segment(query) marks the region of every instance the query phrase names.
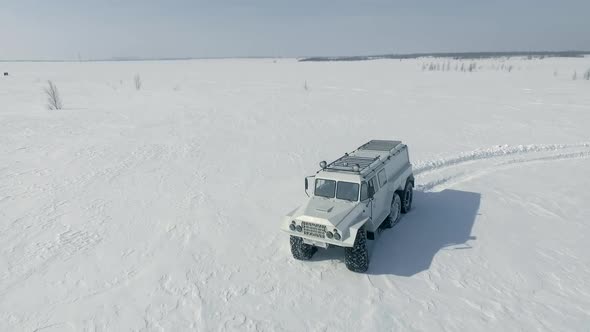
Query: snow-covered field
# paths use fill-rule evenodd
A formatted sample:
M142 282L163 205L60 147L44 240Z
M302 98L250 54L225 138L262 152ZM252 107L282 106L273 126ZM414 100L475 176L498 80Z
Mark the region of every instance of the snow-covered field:
M33 63L0 63L0 70L11 74L0 78L0 331L284 331L381 331L385 330L452 331L590 331L590 81L571 79L590 68L590 58L575 59L507 60L515 70L495 70L500 60L477 61L483 67L476 72L422 71L424 60L321 63L299 63L294 60L206 60L159 62ZM372 138L402 140L409 145L418 185L413 212L371 244L371 265L367 274L354 274L345 268L341 250L319 251L310 263L292 260L286 235L277 231L282 216L304 200L303 177L315 173L319 160L332 160ZM66 109L47 111L43 90L49 78L58 86ZM132 81L135 74L140 74L144 86L137 92Z

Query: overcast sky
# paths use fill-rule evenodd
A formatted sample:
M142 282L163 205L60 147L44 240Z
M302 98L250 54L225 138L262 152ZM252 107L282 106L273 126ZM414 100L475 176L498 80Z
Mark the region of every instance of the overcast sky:
M422 0L358 0L232 0L228 1L150 0L0 0L0 59L77 59L79 54L83 59L123 57L218 57L253 56L358 55L392 53L429 52L540 50L590 50L590 0Z

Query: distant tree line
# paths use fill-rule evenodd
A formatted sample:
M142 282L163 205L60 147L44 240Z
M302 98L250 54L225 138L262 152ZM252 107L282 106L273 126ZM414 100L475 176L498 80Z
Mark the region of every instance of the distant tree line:
M505 58L518 57L525 57L528 59L542 59L550 57L560 57L579 58L590 54L590 51L558 51L554 52L548 51L541 51L537 52L469 52L447 53L422 53L400 54L370 55L372 56L347 56L325 57L310 57L299 59L299 61L361 61L381 59L414 59L427 57L442 58L448 58L457 60Z

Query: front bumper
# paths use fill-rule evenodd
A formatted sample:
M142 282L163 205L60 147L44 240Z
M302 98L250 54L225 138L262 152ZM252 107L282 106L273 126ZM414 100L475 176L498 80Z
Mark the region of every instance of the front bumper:
M294 219L287 217L282 221L281 230L282 230L290 235L300 237L304 239L304 243L311 244L317 247L327 248L330 245L342 247L353 247L358 229L368 220L366 219L362 220L344 230L338 230L342 237L340 240L330 239L326 237L311 236L304 234L304 232L293 231L288 227ZM307 222L323 225L325 224L317 221L310 221L304 220ZM331 231L335 227L331 225L326 225L327 229ZM301 221L297 220L297 225L301 225Z
M318 247L327 248L327 244L331 245L343 247L353 247L354 243L354 238L349 236L338 241L333 239L315 237L306 235L302 232L292 231L287 226L287 230L283 228L281 229L290 235L300 237L304 239L304 243L311 244Z

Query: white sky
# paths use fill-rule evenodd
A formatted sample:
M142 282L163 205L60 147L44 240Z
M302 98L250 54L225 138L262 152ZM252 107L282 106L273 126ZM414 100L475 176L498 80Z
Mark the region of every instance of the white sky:
M205 1L173 0L167 1L145 0L94 0L0 0L0 60L17 59L76 59L79 55L84 59L123 57L201 57L343 55L424 52L569 50L590 50L590 0L513 0L486 1L472 0L429 0L401 1L369 0L363 1L341 0L259 0Z

